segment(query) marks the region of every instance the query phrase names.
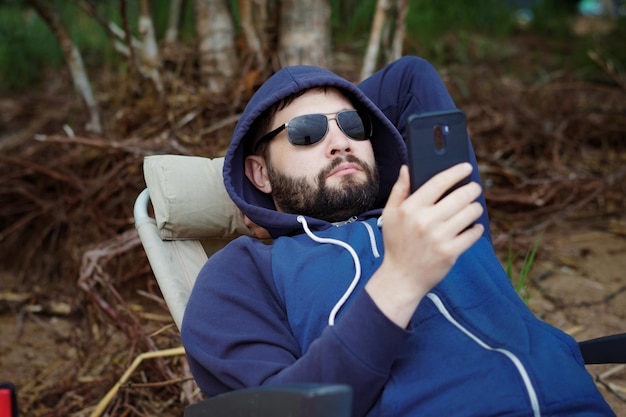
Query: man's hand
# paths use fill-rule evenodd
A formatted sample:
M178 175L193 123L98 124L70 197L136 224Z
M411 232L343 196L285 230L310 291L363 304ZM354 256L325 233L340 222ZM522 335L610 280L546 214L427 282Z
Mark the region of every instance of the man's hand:
M469 163L463 163L439 173L410 195L410 182L408 168L403 165L398 179L392 190L383 212L383 223L385 254L383 262L378 270L372 277L365 287L371 297L384 314L401 327L406 327L418 304L425 295L445 277L460 255L476 242L483 233L483 225L473 224L483 212L481 204L475 201L481 193L481 187L476 183L470 183L455 190L442 199L445 192L471 173L472 167Z
M271 239L269 232L265 229L259 226L255 223L251 221L248 217L244 215L244 223L252 232L256 238L263 239Z

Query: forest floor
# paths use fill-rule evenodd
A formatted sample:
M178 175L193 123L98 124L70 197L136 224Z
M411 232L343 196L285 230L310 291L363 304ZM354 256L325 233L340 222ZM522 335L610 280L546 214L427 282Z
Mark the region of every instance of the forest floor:
M1 180L0 265L0 382L11 381L17 386L23 416L88 416L140 352L173 348L181 344L152 277L143 252L132 231L132 202L143 185L141 162L144 155L155 153L194 153L212 157L222 154L232 125L227 126L220 139L196 152L198 142L189 131L180 131L175 139L162 134L161 115L110 97L114 92L101 93L111 119L118 124L109 139L70 135L65 124L81 112L66 76L55 77L39 92L0 96L0 167L5 180ZM510 53L526 64L516 74L478 65L439 68L458 105L465 109L481 170L492 224L492 234L499 259L506 266L509 248L522 257L542 237L524 292L533 313L579 340L626 332L626 169L626 88L608 83L579 83L562 71L544 72L519 52L531 50L536 44ZM177 355L141 364L107 407L110 416L144 415L181 416L183 406L198 397L183 356ZM616 415L626 417L626 370L623 366L593 365L587 369ZM154 121L150 127L137 127L140 118ZM47 141L33 141L34 135L47 135ZM519 257L513 264L514 273L522 267ZM208 106L189 99L189 106ZM112 85L106 79L100 85Z
M530 307L539 317L571 334L578 341L625 331L626 313L626 236L611 231L611 226L600 220L566 221L557 227L547 230L543 236L541 249L532 272L533 285L530 294ZM92 346L76 346L76 328L83 328L85 318L32 312L4 310L0 315L0 380L13 382L19 389L24 399L34 400L32 397L68 384L67 378L81 375L82 380L75 381L71 386L90 383L89 374L97 375L128 347L123 335L115 332ZM626 369L619 365L589 365L588 369L606 400L618 416L626 417ZM138 311L154 311L154 304L131 296ZM102 397L111 385L111 379L100 376L102 384L101 392ZM49 404L48 412L39 415L52 415L59 404ZM182 405L169 408L169 415L175 416L177 408L182 413ZM86 415L91 408L85 403L85 412L71 415ZM100 351L103 357L95 360L96 351ZM0 285L4 288L5 276L0 278ZM506 259L507 253L500 253L500 259ZM67 292L75 291L69 282ZM51 398L60 398L59 392ZM8 299L0 299L6 304Z

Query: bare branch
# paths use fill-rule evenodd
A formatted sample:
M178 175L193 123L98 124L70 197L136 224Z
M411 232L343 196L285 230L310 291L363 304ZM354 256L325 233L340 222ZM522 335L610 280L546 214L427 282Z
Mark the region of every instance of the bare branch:
M85 13L95 19L104 29L113 43L116 50L124 56L129 57L130 55L129 47L124 43L126 39L126 32L116 24L103 16L98 10L96 5L93 0L83 0L81 1L75 1L78 7L82 9ZM131 43L134 49L141 49L141 42L137 39L131 36Z
M360 76L362 81L374 72L379 54L382 34L385 21L391 7L390 0L378 0L376 10L373 21L369 41Z
M169 14L167 30L165 36L165 42L168 44L173 44L177 42L179 33L179 27L181 15L181 12L183 4L183 0L170 0Z
M87 130L100 134L103 132L100 116L97 104L93 94L87 73L83 62L81 53L74 43L69 33L63 25L58 15L52 10L48 4L38 0L28 0L29 4L34 8L50 28L56 37L61 47L66 62L70 71L75 88L80 95L88 111L90 120L87 126Z

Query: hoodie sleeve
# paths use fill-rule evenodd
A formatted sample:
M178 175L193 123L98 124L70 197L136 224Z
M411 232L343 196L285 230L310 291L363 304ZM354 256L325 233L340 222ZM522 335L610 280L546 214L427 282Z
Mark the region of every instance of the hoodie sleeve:
M200 273L187 307L181 331L181 335L193 375L203 392L209 396L246 387L292 383L338 383L351 385L354 395L353 416L365 416L376 402L388 377L394 360L410 332L396 326L381 313L364 290L360 292L335 326L326 327L318 339L314 341L306 352L302 352L290 330L280 298L275 289L271 275L270 247L255 239L240 238L212 257Z
M400 132L405 141L407 137L407 122L410 115L456 108L455 104L443 81L434 67L427 61L419 57L407 56L394 61L362 82L358 86L383 112ZM478 200L483 205L484 211L478 222L484 225L484 236L491 241L491 236L486 204L483 193ZM472 180L481 184L481 180L473 146L468 135L468 145L470 156L470 161L473 165Z

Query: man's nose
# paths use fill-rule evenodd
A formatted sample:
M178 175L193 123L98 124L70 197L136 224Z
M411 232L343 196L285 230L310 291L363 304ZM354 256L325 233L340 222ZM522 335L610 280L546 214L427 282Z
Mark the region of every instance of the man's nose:
M350 139L345 134L340 128L335 118L329 118L328 123L328 131L326 141L327 151L330 156L346 153L352 153L352 148Z

